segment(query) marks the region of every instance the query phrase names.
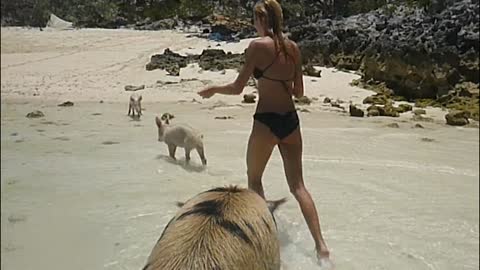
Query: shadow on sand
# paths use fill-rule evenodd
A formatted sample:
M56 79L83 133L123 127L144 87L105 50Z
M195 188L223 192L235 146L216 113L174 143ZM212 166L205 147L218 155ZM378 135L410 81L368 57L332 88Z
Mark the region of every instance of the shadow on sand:
M185 170L189 172L202 172L206 170L206 166L193 164L191 160L189 164L186 163L185 159L178 160L180 159L175 160L170 157L171 156L161 154L157 156L157 159L166 161L167 162L181 167Z

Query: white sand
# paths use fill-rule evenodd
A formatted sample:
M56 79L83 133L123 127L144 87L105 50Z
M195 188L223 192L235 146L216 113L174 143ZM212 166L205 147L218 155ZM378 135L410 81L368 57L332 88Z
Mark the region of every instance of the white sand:
M39 31L34 29L2 28L1 53L1 163L1 267L6 270L53 269L140 269L164 227L175 211L174 201L186 199L207 188L228 184L245 185L245 150L255 105L240 104L240 96L217 96L209 100L202 100L194 93L204 86L203 80L220 83L235 79L236 72L202 72L194 65L182 70L180 78L168 76L161 70L145 71L149 56L166 48L185 53L198 53L209 45L214 48L218 44L168 31L157 32L91 29L68 31ZM359 104L371 92L349 86L349 82L359 76L323 68L322 78L305 78L306 95L320 99L307 107L312 113L301 113L304 142L304 168L305 180L317 204L325 236L338 269L479 269L479 233L479 130L475 128L445 127L442 110L429 108L428 115L436 119L434 123L422 123L426 129L414 129L408 112L399 118L353 118L321 102L325 96ZM275 151L265 173L264 182L268 198L290 197L289 202L277 212L285 270L314 269L312 242L295 200L289 195L279 154ZM177 116L176 121L187 122L201 130L205 136L206 154L210 165L203 170L195 153L192 166L184 166L182 151L178 151L179 163L171 162L166 156L166 145L157 142L153 116L169 111ZM147 85L143 91L145 114L139 122L126 117L129 92L124 91L124 85ZM248 44L248 40L240 43L221 44L220 48L240 53ZM46 114L42 119L28 119L24 116L37 108ZM157 81L178 81L182 78L199 80L160 86ZM66 100L76 102L74 107L62 108L55 105ZM213 120L217 116L233 116L235 120ZM385 127L394 122L400 125L399 129ZM201 103L191 102L194 97Z

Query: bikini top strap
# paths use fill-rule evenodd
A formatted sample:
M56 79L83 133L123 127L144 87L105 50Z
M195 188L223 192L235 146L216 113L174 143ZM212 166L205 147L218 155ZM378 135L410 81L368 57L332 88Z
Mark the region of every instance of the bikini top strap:
M263 68L262 74L266 71L275 63L277 59L280 54L280 51L278 51L275 56L275 57L271 63L264 69Z

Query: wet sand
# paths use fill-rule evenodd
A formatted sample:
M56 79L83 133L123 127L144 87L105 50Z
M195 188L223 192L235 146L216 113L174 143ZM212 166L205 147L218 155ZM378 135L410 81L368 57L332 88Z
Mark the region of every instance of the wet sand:
M2 28L1 179L1 269L141 269L164 227L176 210L174 201L185 200L209 187L232 184L246 185L245 150L255 106L240 103L242 97L215 97L210 100L200 100L194 93L203 86L201 79L219 83L234 79L236 72L199 72L195 65L182 70L181 78L172 78L159 70L147 72L144 68L150 54L160 52L167 47L185 51L197 51L209 45L208 41L186 38L182 33L96 30L56 32ZM311 106L304 106L310 113L300 113L304 142L304 177L319 211L324 234L338 269L478 269L479 235L479 130L475 128L457 128L444 125L442 110L427 108L427 115L436 119L431 123L420 123L426 128L417 130L409 112L398 118L351 118L341 110L322 103L324 96L358 103L371 92L347 85L357 75L324 69L322 78L305 78L307 96L319 98ZM278 150L275 151L263 177L267 197L274 199L286 196L290 199L277 213L282 251L283 270L315 269L312 241L297 204L288 191ZM178 163L168 159L166 145L158 142L154 116L169 112L177 116L173 121L189 123L205 135L205 147L209 166L203 168L195 152L190 167L184 164L183 151L177 151ZM141 92L144 97L144 116L137 122L127 116L129 93L122 88L127 84L152 86ZM157 80L176 80L193 77L199 80L166 86L156 84ZM248 42L237 44L222 44L221 48L242 51ZM25 114L40 109L46 117L28 120ZM66 100L74 102L74 107L57 107ZM215 120L220 116L233 116L231 120ZM400 128L387 127L396 122Z

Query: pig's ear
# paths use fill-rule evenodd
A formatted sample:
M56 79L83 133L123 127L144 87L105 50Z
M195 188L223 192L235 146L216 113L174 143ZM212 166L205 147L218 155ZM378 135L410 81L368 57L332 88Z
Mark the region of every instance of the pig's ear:
M180 208L184 206L186 204L183 202L178 202L178 201L174 204L176 204L176 206Z
M140 95L138 100L141 101L142 101L142 95Z
M159 128L162 126L162 122L160 118L157 116L156 115L155 121L156 119L156 123Z
M270 211L271 212L273 213L280 205L284 204L287 200L286 198L281 198L283 199L272 201L267 201L267 205Z

